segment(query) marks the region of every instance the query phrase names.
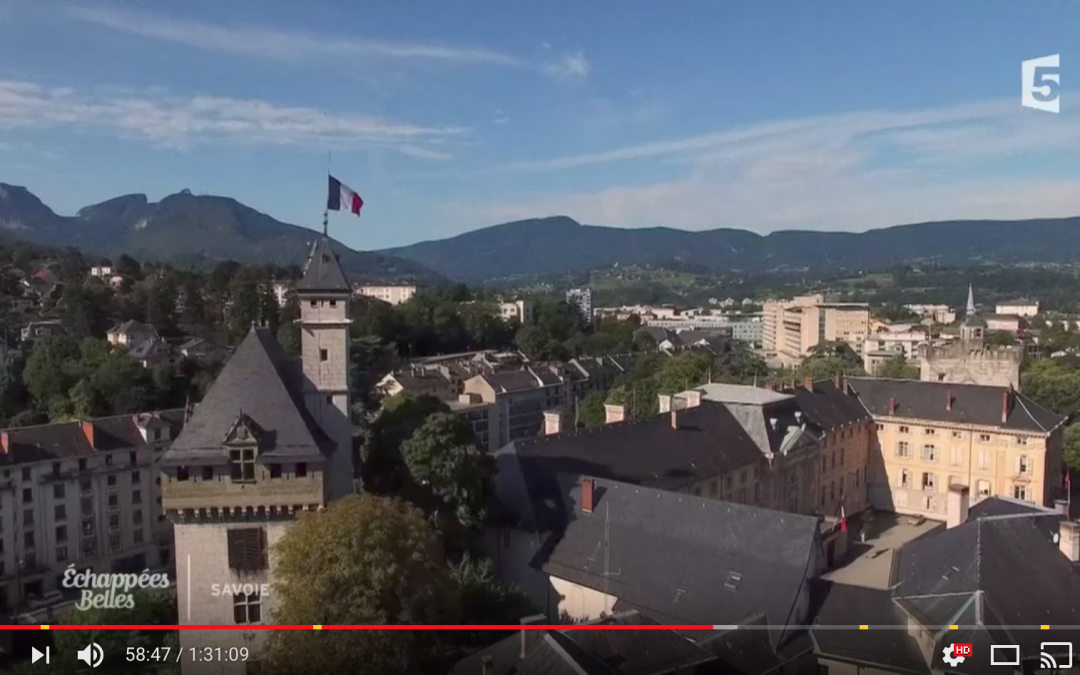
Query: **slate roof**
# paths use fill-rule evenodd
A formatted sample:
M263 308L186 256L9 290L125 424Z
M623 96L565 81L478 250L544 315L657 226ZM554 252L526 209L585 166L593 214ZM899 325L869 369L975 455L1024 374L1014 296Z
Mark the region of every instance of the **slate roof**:
M1007 420L1003 425L1001 417L1003 395L1010 390L1006 387L924 381L864 378L848 378L866 409L875 416L889 417L890 398L896 401L896 417L924 419L946 422L996 427L1008 430L1048 433L1065 422L1065 418L1044 408L1019 392L1011 391ZM946 410L946 397L950 391L953 397L952 410Z
M352 289L348 283L337 256L333 249L329 239L324 236L316 239L301 279L296 284L296 290L300 292L316 292L351 293Z
M528 370L511 370L509 371L498 371L479 375L498 393L508 393L536 389L541 386L536 376Z
M799 408L813 424L825 431L841 428L870 419L869 413L855 393L845 393L842 381L838 389L835 379L815 381L812 391L803 386L785 390L785 392L794 396Z
M220 465L229 462L223 441L241 414L248 416L267 443L260 448L259 461L287 460L320 461L332 448L330 441L307 412L292 366L269 330L263 327L253 327L225 365L202 402L198 405L183 431L159 462L164 465Z
M570 492L566 501L568 519L561 531L552 532L533 563L549 574L618 597L614 612L631 607L665 622L669 617L680 623L734 625L763 611L773 626L785 626L795 618L791 614L820 553L819 520L814 518L604 480L595 480L593 513L580 511L580 485ZM774 644L781 644L783 631L773 630Z
M703 401L699 407L680 410L678 414L678 429L672 428L671 414L659 414L640 420L632 420L515 442L508 450L517 454L525 471L532 474L556 472L594 476L666 489L679 488L760 461L762 457L759 449L728 409L717 403Z
M128 414L87 420L94 426L94 443L92 447L79 421L5 429L9 451L0 453L0 466L9 466L21 464L93 456L96 452L137 448L145 445L137 421L140 416ZM183 409L170 409L154 413L170 426L173 438L183 426Z
M492 675L529 675L533 673L579 675L583 672L604 675L659 675L690 668L716 660L711 653L672 631L652 629L632 630L594 630L569 631L547 630L543 631L531 630L524 632L526 643L526 657L521 659L522 633L516 633L459 661L452 671L453 675L481 675L483 656L492 657ZM609 616L588 625L655 626L657 621L637 612L628 612Z
M1010 638L997 643L1019 644L1024 655L1037 655L1040 641L1070 640L1075 636L1054 627L1080 624L1080 577L1074 572L1074 566L1048 537L1043 525L1051 521L1038 516L1008 515L976 518L956 527L925 536L903 546L894 557L891 584L895 589L896 602L925 624L937 626L966 623L957 617L958 612L970 614L968 625L978 625L993 633ZM1051 625L1046 631L1012 631L1004 626Z
M855 661L865 664L876 664L891 672L930 673L917 642L906 631L906 615L894 604L890 590L839 584L826 581L815 581L813 589L814 603L816 607L814 623L821 626L850 626L854 625L897 626L897 630L856 630L810 629L816 652L820 655L847 661Z
M129 320L109 329L107 334L139 334L157 336L158 334L154 326L150 324L140 322L133 320Z

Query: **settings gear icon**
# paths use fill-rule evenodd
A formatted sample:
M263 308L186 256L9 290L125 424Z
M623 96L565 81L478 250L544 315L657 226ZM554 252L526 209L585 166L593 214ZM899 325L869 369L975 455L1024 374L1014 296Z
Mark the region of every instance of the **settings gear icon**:
M954 650L954 645L951 644L943 649L943 659L950 667L954 667L964 662L966 657L961 655L955 655Z

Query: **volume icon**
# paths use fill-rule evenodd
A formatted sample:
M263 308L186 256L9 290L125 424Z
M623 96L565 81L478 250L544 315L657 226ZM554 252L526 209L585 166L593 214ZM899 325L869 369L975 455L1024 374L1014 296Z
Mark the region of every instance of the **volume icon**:
M104 657L103 649L97 643L92 643L77 653L77 658L83 661L88 665L93 668L100 666L103 661Z

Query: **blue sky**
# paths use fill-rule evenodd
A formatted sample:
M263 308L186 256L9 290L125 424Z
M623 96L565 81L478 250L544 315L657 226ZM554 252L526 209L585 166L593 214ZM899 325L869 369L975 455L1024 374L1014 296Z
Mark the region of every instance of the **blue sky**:
M857 230L932 219L1080 215L1080 95L1068 85L1080 75L1080 2L976 0L883 2L566 0L523 1L289 2L274 0L78 3L0 0L0 182L25 185L61 214L123 193L144 192L154 201L179 190L228 195L287 222L319 227L329 150L333 174L365 196L364 218L332 217L332 234L354 248L373 249L442 237L516 218L565 214L587 223L631 227ZM1020 60L1061 53L1063 92L1060 116L1020 108Z

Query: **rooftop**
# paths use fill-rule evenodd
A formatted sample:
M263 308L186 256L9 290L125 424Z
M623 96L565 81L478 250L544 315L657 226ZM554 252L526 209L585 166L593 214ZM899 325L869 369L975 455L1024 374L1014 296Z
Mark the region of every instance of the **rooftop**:
M81 421L77 421L6 429L2 432L6 440L6 451L0 453L0 466L6 466L93 456L96 452L134 448L145 445L139 426L140 414L127 414L91 419L84 422L92 425L92 434L88 434ZM183 409L170 409L151 413L171 427L171 435L175 436L183 425L184 413Z
M296 290L300 292L352 293L352 289L347 282L337 255L334 251L330 241L327 237L321 236L314 243L302 277L296 284Z
M714 383L710 383L697 388L702 394L704 399L724 403L760 405L789 400L793 398L790 393L783 393L764 388L742 385Z

